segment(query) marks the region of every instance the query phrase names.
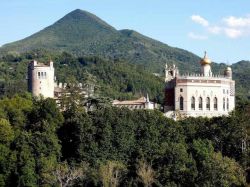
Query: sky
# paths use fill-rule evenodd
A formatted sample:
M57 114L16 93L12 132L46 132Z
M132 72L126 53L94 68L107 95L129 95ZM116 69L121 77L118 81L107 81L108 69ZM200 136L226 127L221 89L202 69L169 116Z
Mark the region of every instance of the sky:
M0 0L0 46L4 44L19 40L31 35L54 23L68 13L76 9L80 9L88 11L96 15L117 29L130 29L135 30L145 35L158 40L171 46L185 49L199 56L203 56L205 50L209 57L214 61L219 63L223 62L229 64L237 62L241 60L250 60L250 0L152 0L126 0L122 1L114 0L44 0L40 1L28 0Z

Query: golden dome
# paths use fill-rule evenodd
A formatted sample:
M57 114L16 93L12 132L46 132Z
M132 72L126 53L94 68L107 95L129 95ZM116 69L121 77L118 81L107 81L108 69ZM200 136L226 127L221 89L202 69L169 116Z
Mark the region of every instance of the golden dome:
M206 64L210 65L212 62L207 56L207 55L206 51L204 57L200 62L201 65L206 65Z
M227 67L226 70L227 71L232 71L231 67Z

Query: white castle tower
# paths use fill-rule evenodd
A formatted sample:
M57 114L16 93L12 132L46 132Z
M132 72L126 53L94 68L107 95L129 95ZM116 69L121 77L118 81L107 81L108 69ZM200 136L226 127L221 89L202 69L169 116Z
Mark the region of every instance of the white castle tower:
M33 96L42 96L45 98L54 98L54 71L53 62L51 61L50 60L49 65L44 65L46 64L39 63L36 61L31 61L28 67L28 88L29 92L31 92Z

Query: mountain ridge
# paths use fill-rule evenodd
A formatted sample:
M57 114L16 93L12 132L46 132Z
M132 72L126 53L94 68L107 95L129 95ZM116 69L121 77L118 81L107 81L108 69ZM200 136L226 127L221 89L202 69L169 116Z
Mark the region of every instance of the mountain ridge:
M0 49L0 53L9 53L18 54L36 49L42 49L53 50L61 52L65 51L73 54L77 56L88 56L95 55L113 59L119 58L120 59L124 59L129 62L142 64L153 71L160 71L165 63L175 64L179 65L183 69L190 67L196 69L200 58L196 55L192 53L182 49L171 47L166 44L143 35L135 31L127 29L117 30L104 21L93 14L79 9L76 9L60 19L53 24L30 36L18 41L3 45Z

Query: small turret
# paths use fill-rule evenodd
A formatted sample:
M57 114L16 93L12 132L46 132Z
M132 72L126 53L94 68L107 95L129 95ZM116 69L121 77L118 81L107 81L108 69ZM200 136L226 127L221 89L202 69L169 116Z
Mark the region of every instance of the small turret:
M205 50L205 54L203 60L202 58L200 62L201 66L201 74L204 76L212 76L211 66L210 66L212 61L208 58L206 51Z
M231 67L227 67L224 72L224 76L230 79L232 79L232 71Z
M165 82L167 82L173 79L179 74L179 70L178 69L175 65L174 63L172 68L171 65L169 68L167 64L165 66Z

